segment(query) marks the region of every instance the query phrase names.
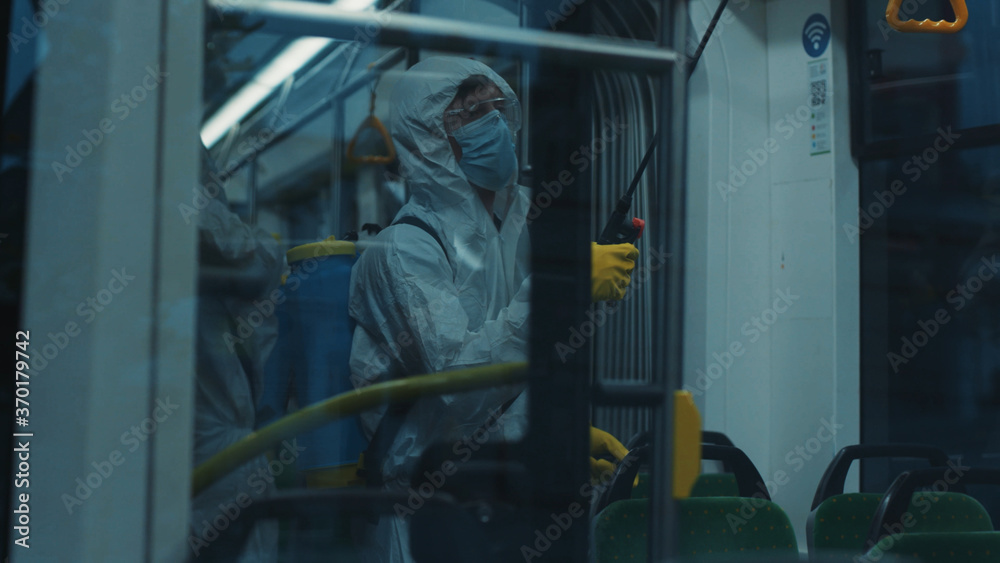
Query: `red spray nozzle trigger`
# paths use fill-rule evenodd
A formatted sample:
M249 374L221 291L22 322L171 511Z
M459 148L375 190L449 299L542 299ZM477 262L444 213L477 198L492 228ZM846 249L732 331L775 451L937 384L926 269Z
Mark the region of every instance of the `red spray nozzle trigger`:
M639 218L632 218L632 224L634 228L638 229L639 233L636 239L641 238L645 227L645 221Z

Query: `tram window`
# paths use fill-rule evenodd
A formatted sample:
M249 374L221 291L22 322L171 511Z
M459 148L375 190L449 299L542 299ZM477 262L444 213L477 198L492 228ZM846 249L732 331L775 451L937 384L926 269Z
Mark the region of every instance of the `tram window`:
M1000 120L996 104L997 84L996 5L982 5L981 17L970 18L962 33L950 35L901 34L892 30L876 14L885 9L885 2L872 0L856 5L863 42L857 46L858 84L853 111L861 128L855 131L856 152L860 159L860 231L850 236L861 244L861 326L862 440L870 443L907 442L936 444L971 465L990 467L997 465L996 411L1000 401L1000 356L994 317L1000 302L993 280L993 255L1000 252L996 227L1000 218L1000 172L995 132ZM885 460L864 463L862 488L881 490L903 466ZM948 2L909 3L912 18L950 19L954 16ZM982 487L980 499L995 516L1000 505L998 492Z
M949 35L907 34L890 29L884 18L885 0L867 0L858 4L858 21L865 22L861 44L854 47L859 55L858 62L862 82L859 108L855 108L862 116L862 130L855 133L868 142L905 138L909 136L934 133L941 126L963 129L1000 124L1000 110L995 102L1000 93L995 71L1000 61L1000 48L993 39L997 30L996 5L988 3L981 6L981 12L970 18L961 33ZM954 14L948 1L942 2L910 2L902 8L903 15L914 19L953 20Z
M869 442L919 442L939 445L974 465L995 466L999 373L994 313L1000 303L992 286L994 253L998 253L996 225L1000 216L998 146L974 131L995 128L1000 122L994 99L997 52L992 37L994 18L972 18L962 34L937 37L913 37L868 27L866 68L872 69L864 80L858 111L865 116L861 153L872 155L861 164L862 263L862 381L863 437ZM865 486L878 488L899 468L886 462L873 462L864 473ZM984 488L980 499L994 515L1000 506L996 492ZM927 4L928 16L952 17L950 8ZM876 144L886 138L901 142L897 147ZM890 203L883 189L897 187ZM868 2L869 11L880 2Z
M339 10L416 12L437 52L397 30L393 45L364 26L353 39L285 35L243 12L290 8L305 26L316 3L182 3L138 17L146 7L118 0L92 5L20 1L7 24L51 22L17 61L42 61L39 73L6 65L3 190L13 205L0 211L0 276L36 281L29 292L3 285L4 307L15 318L22 297L41 352L33 358L47 399L41 432L63 447L39 451L42 476L71 492L38 501L47 538L68 529L65 545L53 541L38 551L65 560L78 545L114 559L137 560L168 551L186 558L282 553L295 561L335 556L373 538L379 549L406 550L409 526L422 530L413 549L521 551L522 541L555 560L583 560L598 469L606 474L626 455L622 444L654 418L645 401L609 415L589 412L593 380L652 384L666 372L645 352L662 317L651 308L653 280L668 261L667 191L653 190L666 164L649 166L630 213L652 220L634 246L593 245L658 128L680 127L682 103L666 107L662 90L682 58L651 35L662 19L646 0L622 7L610 0L549 10L526 2L337 1ZM494 26L454 47L442 24L458 31L471 22ZM337 396L323 417L354 407L351 417L320 425L311 407ZM317 533L330 506L354 514ZM662 144L671 174L682 169L679 148ZM179 13L198 16L204 8L204 28L178 26ZM428 386L423 397L364 398ZM170 89L160 87L155 60L169 65ZM121 95L135 103L127 120L115 111ZM79 340L64 318L88 324ZM119 539L95 533L96 525L122 532ZM468 380L489 376L488 384L470 391ZM27 231L34 232L32 256L24 252ZM64 5L59 19L44 10ZM310 525L288 524L304 514ZM538 525L547 539L535 544Z
M594 208L594 230L599 229L606 221L607 212L620 195L618 177L631 173L622 166L612 167L613 163L624 162L629 146L645 145L649 140L648 124L652 121L655 92L648 77L638 74L604 73L596 80L585 70L587 85L611 80L620 86L643 88L643 107L630 108L630 98L611 94L613 87L605 84L608 96L597 112L583 103L592 95L567 95L558 98L563 113L552 111L529 112L529 98L538 95L528 89L543 79L533 69L512 58L475 56L476 62L470 62L467 56L424 50L410 52L391 46L365 42L328 41L315 38L277 38L265 33L250 33L235 38L230 31L219 31L222 37L206 61L206 82L228 93L206 92L206 98L213 101L202 130L202 138L207 147L205 158L217 166L236 170L226 191L230 205L245 223L274 234L282 251L317 243L332 234L339 239L346 235L355 236L364 262L366 253L380 252L380 244L419 244L427 251L445 250L445 265L458 264L455 283L462 283L461 310L455 304L443 303L462 317L453 328L432 307L441 304L430 303L431 313L424 321L425 312L417 309L403 316L392 309L393 302L403 303L410 298L406 292L427 283L428 291L444 283L444 279L420 279L407 270L394 271L394 277L349 281L367 286L370 297L359 298L359 303L375 302L378 292L400 291L379 302L387 309L352 310L352 319L358 323L346 349L378 369L357 371L354 359L343 381L362 389L368 384L386 380L386 374L408 370L407 375L418 375L413 366L424 366L423 372L435 371L433 365L453 369L489 353L505 358L526 358L528 345L521 334L507 334L524 321L516 315L526 315L528 293L520 280L526 277L528 250L526 238L520 243L509 225L526 225L548 211L558 197L568 199L572 190L590 190L601 203ZM503 387L496 391L451 396L444 402L448 407L434 410L436 402L432 399L421 402L397 415L382 415L381 410L366 413L359 419L365 436L360 436L356 420L353 427L341 426L305 435L302 439L305 449L297 463L297 480L284 485L315 487L317 483L362 484L369 476L348 475L345 481L343 468L354 463L367 438L373 443L365 453L365 462L374 464L378 453L392 472L389 491L402 494L419 491L396 512L407 511L408 503L422 503L444 485L441 495L453 495L461 500L479 494L475 488L458 483L438 483L438 475L448 467L457 466L458 475L462 476L464 460L490 443L521 440L530 432L525 419L532 398L517 387ZM479 198L471 202L475 205L460 204L459 211L468 207L470 211L456 214L447 210L455 207L456 195L465 184L462 175L473 178L472 169L463 168L462 159L472 161L480 147L463 144L465 138L448 129L447 116L461 117L472 123L480 116L465 101L439 108L446 114L445 125L454 142L448 142L434 131L440 116L410 115L405 112L421 111L436 98L427 95L425 84L455 88L449 74L467 73L474 67L482 69L458 84L459 94L471 78L488 76L487 82L466 92L499 113L512 134L513 150L520 166L514 171L523 183L532 181L532 173L544 185L559 188L534 199L513 195L512 189L502 185L490 230L498 230L508 248L502 252L505 271L498 278L496 272L478 267L478 263L497 254L490 236L486 236L488 246L481 248L478 235L452 249L457 239L461 243L465 230L478 232L480 225L465 225L473 211L484 216ZM301 343L283 342L281 336L265 367L264 380L266 417L261 423L291 414L317 398L309 395L315 373L312 356L322 356L322 349L311 349L316 339L306 331L323 329L321 315L306 325L293 314L305 315L307 300L312 308L320 304L315 295L295 295L294 290L286 289L289 306L286 313L287 325ZM606 351L614 344L601 340L592 341L596 330L606 334L622 331L622 323L638 314L639 301L638 297L625 305L632 311L629 318L622 315L606 328L603 322L592 323L588 327L562 326L561 340L553 343L554 350L572 356L594 346ZM493 25L518 25L518 15L488 2L474 9L468 5L461 10L443 10L434 3L422 3L420 15L475 21L488 18ZM417 443L420 448L429 448L440 441L451 449L438 458L428 458L416 448L406 455L404 466L387 453L375 450L381 432L390 432L388 440L404 440L403 444ZM377 528L360 522L355 533L381 534L378 543L384 550L390 545L404 546L409 520L384 518ZM641 422L595 417L592 424L606 428L623 440L649 420L647 412ZM295 249L288 256L290 271L284 287L288 289L290 281L301 282L302 293L309 284ZM483 313L492 315L501 308L501 324L462 336L465 322L479 327ZM546 137L537 132L572 132L572 139L558 143L548 142L532 151L529 142ZM403 473L412 469L418 458L437 462L416 480L409 480ZM389 152L388 142L380 134L376 119L389 131L400 133L391 141L398 160L377 160ZM568 127L565 109L575 105L592 117ZM364 228L368 223L408 234L402 239L380 235ZM424 225L390 226L400 215L401 210L424 221ZM273 539L274 530L262 526L254 539L258 550ZM632 294L649 296L648 276L632 282ZM636 213L642 215L655 195L647 191L637 198ZM497 419L498 424L473 423L470 408ZM381 331L401 321L410 322L396 327L397 339L381 342ZM249 56L263 70L256 75L245 72L241 57ZM593 452L606 468L620 452ZM354 459L345 458L347 448L330 447L333 442L355 445ZM495 398L504 389L506 399L489 408L481 397ZM413 227L426 231L429 224L443 231L430 233L435 240L430 242ZM320 553L324 548L306 543L296 548L311 553ZM271 68L273 60L300 60L298 67L289 64ZM233 102L256 91L256 104ZM355 384L355 378L370 375L369 370L381 378ZM573 490L588 490L589 481L583 477ZM429 197L448 197L447 206L430 201ZM373 266L356 267L354 271L377 273ZM580 492L580 507L588 506L591 499ZM438 214L456 223L444 225L438 222ZM414 104L408 101L407 95L425 96ZM476 284L484 284L487 293L477 295ZM489 347L475 344L489 334ZM338 478L330 469L334 462L340 464ZM268 377L278 377L279 386L268 385ZM460 361L454 365L446 359L457 354ZM628 345L639 350L644 342L636 341ZM289 536L302 541L308 534L296 534ZM419 60L424 61L411 71L406 68ZM239 107L254 108L239 114L234 110ZM586 333L585 340L577 343L580 330ZM410 202L423 201L426 207L418 207ZM549 89L556 80L546 76ZM654 249L654 255L663 257L662 249ZM615 313L592 309L609 317ZM646 276L648 268L641 268L640 276ZM448 357L423 357L435 353ZM634 109L632 122L625 118ZM409 488L396 486L405 480ZM375 470L366 465L364 471L371 473ZM493 94L480 96L480 89ZM410 121L392 122L393 117ZM394 319L387 324L377 319ZM434 142L447 149L441 152ZM645 253L646 244L644 240L640 246ZM416 126L417 118L426 122ZM272 372L287 372L279 377ZM318 495L321 489L309 488ZM386 363L392 367L387 371L383 368ZM515 330L525 331L527 324ZM342 268L340 275L350 274ZM662 269L661 263L651 270ZM478 355L465 359L472 352ZM421 137L408 138L411 133ZM505 495L516 496L512 490Z
M996 463L996 409L1000 401L1000 356L994 313L1000 305L994 277L1000 252L997 224L1000 215L999 147L964 149L954 146L926 171L906 173L916 156L868 162L862 168L862 221L872 222L862 237L863 323L862 327L865 434L869 441L934 443L956 453L963 452L967 462L990 466ZM883 214L877 188L889 186L894 182L906 183L906 190Z

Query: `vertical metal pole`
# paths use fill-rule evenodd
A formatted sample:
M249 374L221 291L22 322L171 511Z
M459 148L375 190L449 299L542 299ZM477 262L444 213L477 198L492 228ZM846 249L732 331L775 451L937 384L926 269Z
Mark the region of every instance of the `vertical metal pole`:
M533 478L534 510L532 516L532 532L525 540L527 546L537 547L538 533L545 534L554 518L571 518L573 524L554 540L537 562L587 561L590 526L587 516L591 495L588 461L591 382L587 375L590 371L590 342L566 352L573 331L579 331L587 320L585 313L590 303L590 174L578 174L569 159L591 132L590 119L580 119L592 113L592 73L548 61L530 60L531 76L530 103L541 111L534 112L528 131L533 152L533 198L545 193L545 186L560 186L544 209L540 207L532 224L532 265L529 430L525 440L524 459ZM527 26L534 29L549 29L546 11L559 9L556 0L528 3ZM591 5L584 2L560 27L559 32L589 33Z
M654 334L666 334L666 345L653 350L652 380L654 385L662 385L666 390L663 403L653 414L653 458L655 474L651 484L650 562L662 562L672 558L677 544L677 523L676 504L673 498L673 477L674 419L673 390L681 388L683 366L683 275L686 208L686 184L685 161L687 100L686 59L682 58L680 63L675 65L660 78L660 109L658 117L661 142L658 147L654 209L652 215L666 218L662 228L655 230L652 245L667 248L671 257L665 269L666 276L659 278L653 288ZM688 17L686 0L664 0L661 5L659 43L660 47L672 47L682 56L685 52Z
M407 68L412 67L420 61L420 50L414 46L407 49ZM419 14L421 10L421 0L410 0L409 13L414 14Z
M342 193L343 187L342 178L342 163L344 128L344 97L339 97L332 102L331 111L332 116L331 130L331 186L328 194L329 200L329 224L330 234L338 237L342 236L342 221L344 213L342 206Z
M257 194L258 159L255 158L248 163L247 176L248 217L250 225L257 225L257 206L258 192Z
M521 91L520 100L522 112L522 123L526 124L531 122L530 108L531 102L529 94L531 79L531 62L522 58L519 62L520 68L520 85ZM532 174L530 143L530 135L522 134L520 141L520 151L519 158L522 183L530 186ZM520 19L519 26L524 29L528 27L528 10L523 0L518 0L518 11Z

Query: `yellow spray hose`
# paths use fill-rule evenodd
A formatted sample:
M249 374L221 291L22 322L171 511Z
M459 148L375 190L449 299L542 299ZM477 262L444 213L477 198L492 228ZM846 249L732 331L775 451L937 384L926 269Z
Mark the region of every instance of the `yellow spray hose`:
M222 477L286 439L317 428L340 418L352 416L386 403L398 403L409 402L424 396L461 392L521 382L527 378L527 363L507 363L404 378L376 384L344 393L302 409L252 433L208 459L194 470L192 481L192 496L195 496Z

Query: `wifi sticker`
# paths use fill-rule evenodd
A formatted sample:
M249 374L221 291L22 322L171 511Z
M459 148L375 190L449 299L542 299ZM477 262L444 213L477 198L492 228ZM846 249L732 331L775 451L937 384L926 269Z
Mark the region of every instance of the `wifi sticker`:
M831 37L831 29L827 19L823 14L817 13L809 17L805 24L803 31L803 44L807 53L813 58L817 58L824 54L829 44Z

